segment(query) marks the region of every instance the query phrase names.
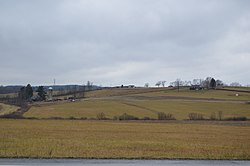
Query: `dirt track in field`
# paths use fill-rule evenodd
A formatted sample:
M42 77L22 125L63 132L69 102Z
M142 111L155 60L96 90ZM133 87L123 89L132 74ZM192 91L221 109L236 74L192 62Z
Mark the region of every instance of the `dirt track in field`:
M134 104L123 102L121 103L123 104L135 107L143 109L157 114L159 111L158 111L145 107Z
M189 101L206 102L214 102L229 103L244 104L248 101L242 100L238 100L222 99L206 98L187 97L177 96L156 96L152 97L146 96L125 96L121 97L117 96L116 99L121 99L138 100L162 100L179 101Z

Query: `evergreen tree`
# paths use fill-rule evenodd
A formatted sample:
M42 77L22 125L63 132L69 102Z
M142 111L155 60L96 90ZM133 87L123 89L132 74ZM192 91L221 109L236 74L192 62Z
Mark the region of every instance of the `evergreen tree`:
M210 88L215 89L216 85L216 82L214 78L212 78L210 82Z
M30 84L28 84L25 89L25 95L26 99L30 99L33 95L33 89Z
M42 99L40 100L45 100L46 98L46 93L43 86L39 86L37 90L38 94L38 96Z

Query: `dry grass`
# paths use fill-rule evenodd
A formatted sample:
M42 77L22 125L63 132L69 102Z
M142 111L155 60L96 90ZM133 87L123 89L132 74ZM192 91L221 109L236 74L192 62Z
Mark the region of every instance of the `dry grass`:
M0 115L3 115L12 113L18 110L19 107L11 105L7 105L7 104L0 103Z
M187 97L200 98L215 99L234 100L243 100L250 101L250 93L238 92L227 91L219 90L202 90L198 91L186 89L182 89L178 92L177 90L164 90L156 92L147 93L146 95L150 97L164 96L168 96ZM140 94L136 94L136 96L141 96ZM237 93L240 96L236 96Z
M154 116L154 113L146 111L140 108L138 108L124 104L123 103L119 101L107 100L85 100L87 101L75 102L67 103L55 105L32 107L29 111L24 114L25 117L50 118L48 117L61 117L65 118L74 117L78 117L96 118L97 114L102 112L105 113L106 117L108 118L112 118L115 116L121 115L121 114L125 113L136 116L142 118L145 116Z
M85 95L89 98L95 97L99 97L120 96L147 96L151 97L164 96L169 96L190 97L200 98L215 99L236 100L250 100L250 93L242 92L237 92L218 90L203 90L197 91L193 90L189 90L189 88L181 88L179 92L177 91L179 90L174 90L171 88L144 88L126 89L122 89L118 88L116 89L106 89L87 92ZM237 89L233 89L236 90L243 90L239 88ZM236 96L236 92L238 95L240 96Z
M130 123L85 121L53 120L0 120L0 157L36 157L41 158L45 157L50 158L56 157L101 158L177 158L200 159L250 159L250 126L233 126L202 124L178 124L150 123L138 123L134 122Z
M19 95L16 93L8 93L6 94L0 94L0 98L4 98L9 97L10 98L17 97Z
M231 103L215 102L207 102L185 101L179 101L157 100L120 100L122 99L116 100L112 99L108 100L100 99L92 99L94 100L89 100L77 102L59 104L55 105L43 106L33 106L29 111L24 114L25 117L47 118L54 117L61 117L65 118L74 117L81 118L79 117L96 118L96 114L103 112L107 118L112 118L121 115L125 113L141 118L146 117L157 118L158 112L171 113L176 119L180 120L187 119L189 113L198 113L203 114L205 118L209 118L213 112L217 114L221 110L223 113L223 117L235 117L244 116L250 118L250 105L248 104Z
M196 113L203 114L205 118L209 118L211 115L211 113L216 113L216 114L220 111L224 112L223 113L223 117L225 118L230 117L235 117L244 116L250 118L250 105L248 104L231 103L215 102L207 102L185 101L177 101L157 100L140 100L136 101L130 101L131 103L135 103L136 105L145 107L146 108L150 108L155 110L159 112L171 113L172 114L179 120L187 119L189 117L187 117L189 113Z
M229 87L225 87L222 89L227 89L236 90L240 90L249 91L250 93L250 87L233 87L227 86Z
M138 94L145 94L149 93L162 91L165 90L169 90L173 88L169 88L165 87L166 88L115 88L99 90L94 91L86 92L85 97L91 98L96 97L101 97L118 96L122 96Z

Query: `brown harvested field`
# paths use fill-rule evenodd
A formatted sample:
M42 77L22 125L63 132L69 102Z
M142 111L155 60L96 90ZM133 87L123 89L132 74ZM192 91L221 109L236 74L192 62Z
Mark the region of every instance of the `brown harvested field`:
M8 157L59 158L122 158L143 158L160 159L165 158L174 159L178 158L185 159L250 159L250 125L237 126L233 124L229 126L222 124L225 122L220 122L220 124L200 123L202 124L165 123L149 123L127 122L112 122L57 120L6 120L0 119L0 157Z
M177 98L183 99L187 99L200 100L198 99L207 100L219 100L238 101L250 101L250 93L248 92L244 92L217 90L199 90L201 91L192 90L192 91L186 88L182 89L181 88L179 92L176 90L168 90L168 89L155 92L150 92L144 95L139 94L135 94L132 96L141 96L154 97L158 98L160 97L168 99L171 99L171 97L174 99L179 99ZM235 95L238 94L238 96Z
M246 101L250 100L250 91L245 90L245 93L241 88L235 89L236 91L215 90L189 90L189 88L182 87L179 91L175 88L167 87L163 88L114 88L106 89L87 92L85 93L85 97L90 98L106 97L123 96L123 97L130 96L137 96L158 97L186 97L193 98L212 99L233 100L237 100ZM237 90L238 90L240 91L238 93ZM238 94L238 96L235 95Z
M158 112L171 113L178 121L158 121L154 120L142 121L122 121L108 120L104 121L86 120L14 120L0 119L0 157L7 157L53 158L114 158L131 159L133 158L162 159L245 159L250 160L250 121L185 121L182 119L187 119L189 113L202 113L207 120L213 112L217 117L219 111L223 111L223 118L234 117L245 117L250 118L250 104L245 103L249 98L249 94L241 93L237 97L231 91L190 91L186 89L181 89L179 93L175 90L165 88L155 89L142 89L137 90L133 89L120 89L112 90L108 89L90 92L86 94L89 98L77 102L63 101L52 103L38 103L24 113L24 117L46 118L57 117L67 118L74 117L78 118L87 117L88 119L95 118L97 114L103 112L109 118L126 113L141 118L148 117L157 118Z
M166 90L171 90L174 88L170 88L164 87L166 88L110 88L99 90L92 91L86 92L85 97L90 98L102 97L119 96L133 95L140 94L144 94L156 92L160 92Z

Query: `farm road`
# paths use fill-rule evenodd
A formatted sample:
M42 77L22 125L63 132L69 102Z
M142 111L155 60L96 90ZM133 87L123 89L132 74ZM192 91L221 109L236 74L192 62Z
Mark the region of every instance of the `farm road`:
M119 166L149 166L153 165L160 166L207 166L211 165L216 166L224 166L247 165L245 166L250 165L250 161L218 160L108 160L110 159L102 160L95 160L75 159L0 159L0 165L36 165L47 166L52 165L50 166L61 165L75 165L96 166L100 165L104 166L108 166L112 165Z

